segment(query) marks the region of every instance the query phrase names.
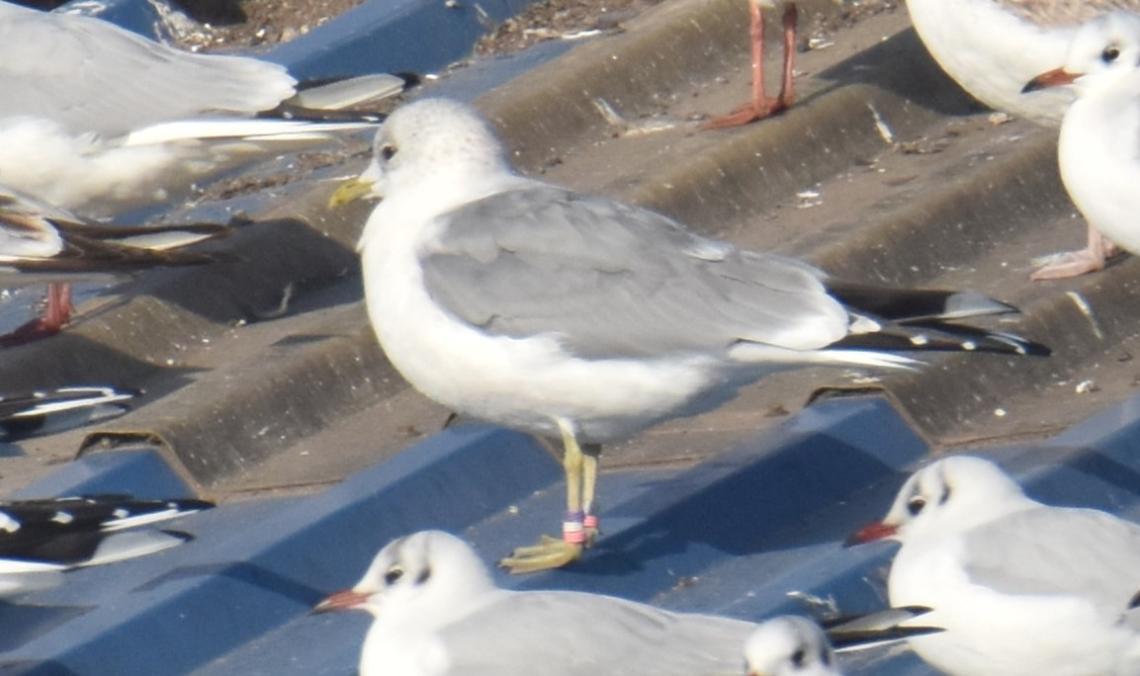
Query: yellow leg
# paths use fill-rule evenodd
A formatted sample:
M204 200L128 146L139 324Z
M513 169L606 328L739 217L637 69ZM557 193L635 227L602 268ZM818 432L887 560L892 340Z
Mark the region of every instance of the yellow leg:
M563 525L563 537L559 538L543 535L537 545L517 548L498 564L513 574L534 572L562 567L581 557L585 535L582 526L582 499L585 492L592 502L596 472L596 456L592 462L592 476L587 480L584 476L584 468L590 465L577 440L572 426L568 421L558 420L564 448L563 464L566 481L567 507L567 518Z
M585 547L591 547L598 537L596 494L596 488L601 450L600 444L589 444L583 451L582 498L584 517Z

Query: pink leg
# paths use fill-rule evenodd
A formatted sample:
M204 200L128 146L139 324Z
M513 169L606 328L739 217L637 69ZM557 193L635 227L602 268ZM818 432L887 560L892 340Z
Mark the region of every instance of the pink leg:
M1053 256L1050 262L1034 271L1029 278L1034 281L1069 278L1092 272L1102 270L1105 266L1107 258L1116 252L1116 246L1090 224L1088 228L1088 243L1086 248L1082 250L1060 253Z
M711 119L702 126L706 129L713 129L739 126L780 113L789 107L794 101L794 58L796 39L796 26L798 13L795 3L787 3L783 17L784 41L783 76L781 90L777 98L769 99L765 92L763 60L764 56L763 23L762 11L757 0L749 0L750 14L750 32L752 40L752 96L751 101L727 115Z
M788 3L783 16L784 47L783 76L781 90L777 100L777 111L787 110L795 101L794 75L794 59L796 51L796 32L798 13L795 3Z
M5 335L0 336L0 347L15 346L57 334L69 322L72 308L71 301L71 288L69 283L53 283L49 285L46 301L46 307L41 316L22 325L12 332Z

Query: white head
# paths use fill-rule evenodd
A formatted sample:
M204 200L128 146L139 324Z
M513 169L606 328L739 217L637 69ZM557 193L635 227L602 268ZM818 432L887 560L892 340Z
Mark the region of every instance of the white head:
M1103 14L1084 24L1076 31L1063 67L1043 73L1029 82L1023 91L1033 91L1039 89L1074 84L1082 96L1099 90L1112 88L1121 80L1140 70L1140 14L1122 11Z
M839 676L833 651L822 630L816 623L806 618L793 616L782 616L761 623L748 638L744 648L746 668L748 676Z
M315 612L358 609L366 611L379 619L393 616L435 618L442 624L448 621L449 613L461 609L467 601L495 588L486 567L471 547L457 537L441 531L423 531L391 541L379 552L359 582L352 588L329 596L314 608Z
M373 158L361 176L340 186L329 204L336 206L360 197L385 197L431 181L497 175L511 172L501 144L487 123L473 107L454 100L439 98L427 98L405 105L391 114L378 130L373 143Z
M867 542L880 539L894 539L904 542L929 535L942 535L964 531L1034 503L1025 496L1020 486L992 461L964 455L944 458L928 465L911 476L902 487L886 517L880 522L869 525L851 538L855 542Z

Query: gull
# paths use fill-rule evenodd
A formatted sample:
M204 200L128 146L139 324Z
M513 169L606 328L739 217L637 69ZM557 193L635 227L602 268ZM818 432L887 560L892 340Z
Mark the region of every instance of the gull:
M742 125L780 113L792 105L794 101L794 58L796 47L797 4L788 0L748 0L750 13L751 68L752 76L752 93L749 101L727 115L714 118L703 124L706 129L724 128ZM765 9L774 11L782 7L783 45L782 78L780 93L774 98L769 98L766 93L764 70L764 26L763 13Z
M77 568L108 564L154 553L179 545L192 538L188 534L176 531L164 531L146 527L214 507L212 503L194 499L139 500L128 495L91 495L70 497L0 501L0 597L57 585L61 582L61 573Z
M926 47L945 72L970 94L993 109L1029 119L1045 126L1057 126L1073 97L1066 91L1039 92L1027 97L1020 92L1027 80L1063 61L1076 27L1100 14L1116 9L1140 10L1140 0L906 0L915 29Z
M1040 74L1025 85L1026 92L1071 85L1078 97L1066 113L1061 127L1058 154L1061 177L1070 197L1088 223L1088 242L1085 249L1052 256L1053 261L1033 273L1033 279L1053 279L1069 277L1103 269L1116 244L1133 254L1140 253L1140 194L1135 190L1140 181L1140 13L1115 12L1103 15L1083 25L1075 36L1063 66Z
M299 117L313 111L290 105L299 85L282 66L248 57L195 54L162 45L97 18L61 13L45 13L0 1L0 137L0 181L39 198L90 217L112 216L190 193L195 181L256 158L328 141L330 134L375 126L378 116L342 113L342 121L313 121ZM382 75L355 80L360 87L338 84L336 107L360 101L359 89L381 95L402 91L405 81L394 76Z
M360 177L341 186L330 201L335 205L364 195L383 196L365 225L359 244L369 319L390 361L408 382L430 398L466 415L563 440L568 505L561 539L544 537L535 548L520 548L502 564L518 573L561 566L577 558L596 533L595 486L600 443L630 436L661 421L714 408L733 396L738 387L771 372L806 364L907 368L919 363L895 352L912 350L991 351L1012 354L1045 354L1046 348L1016 336L950 324L948 320L1014 311L1012 307L972 292L888 290L839 282L803 262L779 256L740 250L729 243L698 236L667 217L645 209L574 192L517 175L509 168L502 145L473 108L447 99L424 99L398 109L377 132L373 161Z
M794 616L781 616L761 623L746 639L745 650L746 676L843 676L836 663L834 651L819 625L806 618Z
M71 309L69 281L131 272L159 266L205 265L219 259L217 254L183 251L184 247L228 235L231 229L219 224L198 224L121 227L106 225L86 219L5 185L0 185L0 283L6 287L49 282L48 303L41 317L0 338L0 344L15 344L58 332L69 320Z
M103 386L68 386L16 394L0 394L0 439L11 442L52 433L95 422L109 419L123 414L129 410L125 402L139 396L139 392L122 388Z
M392 541L379 552L355 587L331 595L316 606L314 612L362 610L375 617L364 641L360 662L360 676L407 676L548 674L552 676L646 674L693 676L740 673L741 654L747 639L750 653L783 649L780 624L767 629L747 621L702 614L677 613L611 596L571 591L509 591L497 587L477 553L464 541L443 531L422 531ZM893 609L845 620L827 631L850 650L897 641L938 630L930 627L901 627L897 625L924 615L929 609ZM811 652L798 660L806 664L821 658L821 629L809 620L790 620L813 625ZM793 647L788 658L797 662Z
M1026 496L1020 487L993 462L968 455L941 459L918 471L904 484L884 520L868 526L851 538L854 543L889 538L903 543L891 567L888 585L891 604L921 604L934 609L924 619L946 631L911 640L911 647L926 661L946 673L975 676L1066 675L1123 675L1140 673L1140 526L1098 510L1046 506Z

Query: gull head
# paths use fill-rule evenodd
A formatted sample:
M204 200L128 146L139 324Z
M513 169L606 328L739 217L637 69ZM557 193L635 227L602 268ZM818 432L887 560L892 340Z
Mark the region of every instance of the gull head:
M408 613L423 613L422 617L445 618L448 610L462 606L463 602L494 588L487 569L470 546L458 538L442 531L424 531L393 540L378 553L359 582L350 589L334 593L313 608L316 613L347 610L363 610L378 618L392 616L407 617Z
M1118 82L1140 69L1140 14L1119 11L1104 14L1084 24L1076 31L1064 65L1036 76L1025 85L1023 93L1049 88L1073 84L1081 95L1103 88L1111 88Z
M744 647L747 676L838 676L839 672L835 666L835 657L831 647L819 626L809 619L795 616L782 616L763 622L749 635Z
M382 198L417 187L424 188L431 185L450 186L470 179L511 173L503 148L490 127L473 107L454 100L439 98L428 98L405 105L391 114L377 131L373 144L373 158L361 176L343 183L329 200L329 207L336 207L360 198Z
M931 463L911 476L900 490L886 517L881 521L870 524L853 535L848 542L854 544L892 538L901 542L934 535L946 535L964 531L1033 503L1025 497L1019 485L995 464L985 459L969 456L953 456Z

